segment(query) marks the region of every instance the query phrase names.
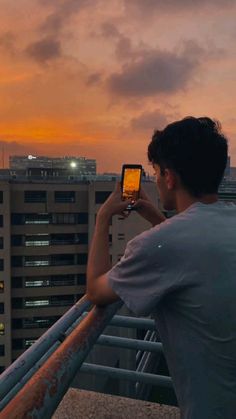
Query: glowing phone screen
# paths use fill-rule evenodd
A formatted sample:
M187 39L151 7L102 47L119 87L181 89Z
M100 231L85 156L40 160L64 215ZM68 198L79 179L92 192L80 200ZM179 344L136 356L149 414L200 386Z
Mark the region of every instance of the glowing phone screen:
M137 168L126 168L124 172L123 186L122 191L122 195L123 199L131 199L134 201L138 200L139 194L141 176L141 169Z

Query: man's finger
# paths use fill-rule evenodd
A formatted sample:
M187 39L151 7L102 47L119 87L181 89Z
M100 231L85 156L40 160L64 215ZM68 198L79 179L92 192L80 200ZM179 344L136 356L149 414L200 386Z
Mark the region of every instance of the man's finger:
M119 181L117 181L115 185L114 193L115 192L121 192L121 182Z
M141 188L140 193L140 198L146 200L150 201L150 199L144 190Z

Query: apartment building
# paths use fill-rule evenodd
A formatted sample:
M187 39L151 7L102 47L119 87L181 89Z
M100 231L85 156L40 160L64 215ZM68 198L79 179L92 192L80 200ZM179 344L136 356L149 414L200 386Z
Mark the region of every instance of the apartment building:
M20 355L85 293L86 268L89 245L93 233L97 210L114 188L115 182L106 180L92 181L67 181L52 179L36 180L32 178L19 179L6 176L0 180L0 373ZM122 255L127 241L143 230L151 227L139 215L134 212L125 221L119 216L114 217L110 226L110 253L112 264L116 263ZM158 201L155 182L146 181L143 186L151 198L158 206Z

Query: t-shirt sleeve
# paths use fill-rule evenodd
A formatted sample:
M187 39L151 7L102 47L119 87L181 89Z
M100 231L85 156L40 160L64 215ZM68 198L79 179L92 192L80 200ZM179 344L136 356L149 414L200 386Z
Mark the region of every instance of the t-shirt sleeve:
M155 308L171 286L169 282L165 280L162 274L162 259L163 257L161 248L162 246L157 243L153 248L145 237L145 235L141 235L130 241L127 246L124 255L116 265L107 273L109 285L122 300L123 300L127 307L137 315L149 315Z

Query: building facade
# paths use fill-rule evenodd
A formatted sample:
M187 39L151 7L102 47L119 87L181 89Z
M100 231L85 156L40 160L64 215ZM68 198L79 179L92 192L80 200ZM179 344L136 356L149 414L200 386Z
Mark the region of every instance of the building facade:
M85 293L86 268L89 245L93 234L96 216L99 207L106 199L114 188L116 182L107 180L80 182L62 182L38 181L34 182L33 178L23 180L9 178L0 180L0 372L4 369L30 346ZM134 212L125 220L118 216L113 217L110 227L110 253L112 264L116 263L123 254L127 241L142 231L151 226ZM154 203L158 205L156 186L153 182L144 182L144 188Z
M29 155L27 156L10 156L9 161L9 167L11 172L17 171L21 171L29 175L36 175L44 177L48 175L52 175L56 177L61 174L74 176L89 176L87 175L96 176L96 159L88 159L84 157L75 157L69 156L61 157L57 157L37 156Z

